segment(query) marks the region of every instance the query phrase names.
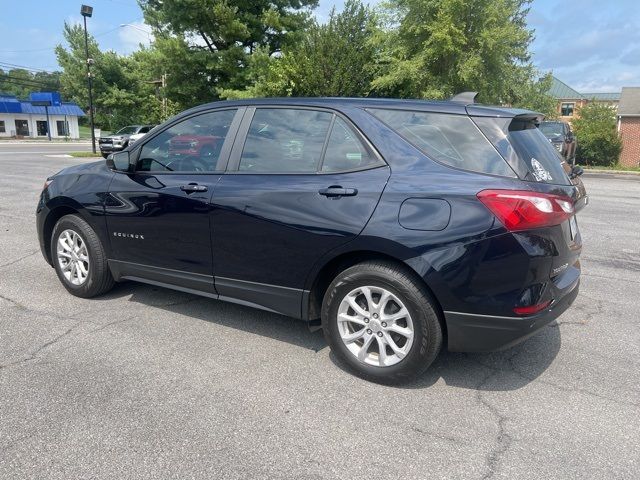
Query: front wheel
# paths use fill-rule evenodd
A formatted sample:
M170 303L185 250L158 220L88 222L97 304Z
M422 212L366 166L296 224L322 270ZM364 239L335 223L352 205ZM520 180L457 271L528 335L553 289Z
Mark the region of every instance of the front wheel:
M356 265L340 273L328 288L323 301L322 318L325 336L336 357L353 372L367 379L383 382L396 382L409 380L424 371L435 359L442 345L442 329L434 299L413 273L395 263L371 261Z
M51 240L51 253L57 275L64 286L70 293L78 297L87 298L105 293L112 288L115 282L109 270L104 249L96 233L87 222L77 215L66 215L57 222L54 228Z

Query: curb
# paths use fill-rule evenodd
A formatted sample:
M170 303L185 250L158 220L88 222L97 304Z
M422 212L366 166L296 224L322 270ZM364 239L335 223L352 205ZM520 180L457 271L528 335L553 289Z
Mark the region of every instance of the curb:
M640 171L613 170L595 169L584 169L584 175L593 174L600 174L619 175L623 175L640 176Z

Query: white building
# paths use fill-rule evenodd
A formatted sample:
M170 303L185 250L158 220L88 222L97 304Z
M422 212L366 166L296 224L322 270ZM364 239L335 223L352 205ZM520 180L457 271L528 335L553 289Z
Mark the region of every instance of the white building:
M45 106L35 106L31 102L18 100L15 96L0 94L0 138L13 137L36 138L47 138L47 118ZM62 138L79 139L78 117L86 115L76 103L63 102L58 106L47 106L51 128L51 138Z

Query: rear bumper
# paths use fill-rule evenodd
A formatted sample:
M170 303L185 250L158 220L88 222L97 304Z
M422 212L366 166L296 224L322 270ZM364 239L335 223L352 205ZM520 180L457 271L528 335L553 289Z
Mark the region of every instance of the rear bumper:
M505 349L525 340L558 317L573 303L579 292L579 277L566 294L548 308L538 314L526 317L510 317L470 314L457 312L444 312L447 328L449 351L462 352L487 352Z

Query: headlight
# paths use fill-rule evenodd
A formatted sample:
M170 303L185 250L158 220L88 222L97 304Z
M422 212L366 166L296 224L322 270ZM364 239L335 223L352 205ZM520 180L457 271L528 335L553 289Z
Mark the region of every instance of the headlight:
M562 149L562 144L560 143L555 143L553 144L556 149L556 150L560 152Z

